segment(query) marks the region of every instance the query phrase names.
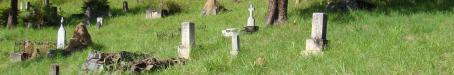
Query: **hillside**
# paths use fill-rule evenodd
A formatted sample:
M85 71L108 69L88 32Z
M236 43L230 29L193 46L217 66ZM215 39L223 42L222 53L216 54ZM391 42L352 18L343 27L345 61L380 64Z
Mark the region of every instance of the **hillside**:
M104 20L104 26L98 29L93 25L88 28L94 44L83 50L68 56L64 56L51 59L46 58L15 63L9 62L8 53L18 50L14 42L21 40L56 41L58 27L47 27L40 29L29 29L22 26L11 29L5 28L3 24L0 29L0 62L0 73L7 75L45 75L49 73L49 64L60 63L62 75L75 75L82 74L81 69L90 51L97 50L108 52L114 52L125 51L147 53L160 58L166 58L177 57L177 47L180 42L180 27L182 22L190 21L195 23L196 29L196 48L192 50L190 61L185 64L147 73L151 74L180 75L207 75L218 74L241 75L256 75L260 74L271 75L299 75L354 74L363 75L367 74L378 75L406 75L410 74L433 75L454 75L454 69L454 28L454 7L443 7L444 9L434 9L425 6L400 8L380 7L371 11L364 10L344 12L327 12L328 17L327 38L329 42L328 47L324 51L323 55L306 57L299 54L305 49L306 39L310 37L312 13L323 10L319 5L323 3L318 0L305 0L299 5L294 5L293 0L289 0L289 23L275 26L265 26L265 17L267 5L267 0L253 0L256 8L255 16L257 24L260 28L257 33L240 33L241 50L236 59L229 59L230 39L222 35L221 30L228 28L243 28L247 23L249 2L245 1L236 4L230 0L221 0L220 2L228 11L215 16L201 16L201 10L205 0L173 0L182 6L183 12L160 19L145 19L146 2L138 2L134 0L128 0L131 12L114 15ZM50 0L56 6L61 7L63 16L67 19L65 30L68 38L72 35L75 27L83 18L73 18L72 15L82 13L82 1L76 0L68 0L60 2L56 0ZM110 10L121 10L123 0L109 0ZM8 0L3 0L0 4L0 9L7 9L9 4ZM265 63L260 66L255 64L257 58L263 58ZM128 72L115 71L114 73L128 74Z

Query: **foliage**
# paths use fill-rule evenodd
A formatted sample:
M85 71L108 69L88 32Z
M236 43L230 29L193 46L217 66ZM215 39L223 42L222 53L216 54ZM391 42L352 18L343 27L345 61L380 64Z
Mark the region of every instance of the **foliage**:
M57 7L51 5L47 6L44 6L42 5L37 4L32 6L31 7L29 10L26 10L26 15L24 19L23 17L23 21L27 23L31 23L32 25L32 27L52 26L59 26L60 20L60 15L58 14ZM27 25L26 23L25 25Z
M91 11L90 12L89 15L90 13L90 17L88 18L93 19L95 17L108 16L109 12L109 8L108 1L106 0L86 0L84 3L83 7L82 8L84 13L86 13L87 10ZM90 9L87 9L88 7Z
M6 25L8 18L8 14L9 10L7 9L0 9L0 25L3 25L1 26Z

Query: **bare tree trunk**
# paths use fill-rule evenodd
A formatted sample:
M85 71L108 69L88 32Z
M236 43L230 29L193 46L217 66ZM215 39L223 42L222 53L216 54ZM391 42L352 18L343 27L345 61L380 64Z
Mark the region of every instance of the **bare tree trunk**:
M267 25L271 25L283 23L287 22L287 14L288 0L269 0L269 2L266 22Z
M283 23L287 22L288 17L287 16L288 0L279 0L278 9L279 12L278 15L277 23Z
M9 14L8 18L7 27L10 28L15 26L17 22L17 15L18 7L17 9L18 1L16 0L11 0L11 9L9 10Z
M278 5L277 1L279 0L269 0L268 11L267 12L266 23L267 25L271 25L275 23L275 19L277 18L277 13L278 15L277 10Z

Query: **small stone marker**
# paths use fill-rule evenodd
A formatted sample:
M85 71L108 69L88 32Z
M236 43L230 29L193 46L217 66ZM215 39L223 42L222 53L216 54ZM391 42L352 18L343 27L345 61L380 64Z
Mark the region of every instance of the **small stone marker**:
M258 30L258 28L259 27L255 26L255 19L253 17L253 13L255 9L252 2L251 2L250 6L248 10L249 10L250 15L248 19L247 25L244 30L247 32L254 32Z
M123 11L126 12L129 10L127 1L123 1Z
M303 51L303 55L317 54L322 53L322 49L324 48L327 41L326 36L326 27L327 25L325 13L313 13L312 30L311 34L311 38L306 40L306 49L307 50Z
M23 52L18 52L20 53L10 53L10 57L9 55L10 59L10 61L14 62L18 62L21 61L26 60L26 58Z
M97 28L100 28L103 24L103 18L101 17L97 17L97 21L96 24Z
M146 13L146 18L149 19L153 19L162 18L162 13L159 11L154 10L152 9L148 9Z
M60 27L58 31L57 42L57 49L64 49L65 45L65 33L66 35L65 30L63 26L63 21L64 21L62 16L61 20L61 24Z
M235 57L239 52L240 48L240 42L238 32L238 30L234 28L228 28L230 29L226 29L222 31L223 35L227 37L231 37L232 43L232 50L230 52L231 57Z
M194 23L190 22L183 22L182 24L181 35L182 37L181 44L178 48L179 55L181 58L188 59L190 58L190 55L191 47L195 45L195 27Z
M30 2L27 1L25 9L28 10L29 10L31 6Z
M60 75L60 68L58 64L51 64L49 72L49 75Z
M49 6L49 0L44 0L44 6L47 6L45 7Z

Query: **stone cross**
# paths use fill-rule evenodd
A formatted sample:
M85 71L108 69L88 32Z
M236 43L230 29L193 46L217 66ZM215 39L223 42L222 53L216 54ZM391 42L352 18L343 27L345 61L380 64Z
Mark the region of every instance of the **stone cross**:
M49 72L49 75L60 75L60 68L58 64L51 64Z
M253 17L254 7L252 3L251 2L249 9L248 9L250 14L249 15L247 26L255 26L255 21Z
M226 29L222 31L223 35L227 37L231 37L232 48L230 52L231 57L235 57L239 52L240 48L240 42L238 32L238 30L234 28L230 28Z
M251 2L250 6L248 10L249 10L249 15L246 27L245 27L244 31L249 32L254 32L258 30L258 28L255 24L255 20L253 16L254 11L255 9L253 3Z
M190 59L190 55L191 47L193 47L195 44L195 27L194 23L190 22L183 22L181 28L182 28L181 30L181 34L182 38L181 39L181 43L179 47L177 48L179 49L178 52L180 57L186 59Z
M123 1L123 11L126 12L129 10L127 1Z
M96 24L97 28L100 28L103 24L103 18L101 17L97 17L97 21Z
M322 49L324 48L327 41L326 36L327 17L326 17L325 13L313 13L312 26L312 30L310 39L307 39L306 42L306 49L303 53L304 55L315 54L322 53Z
M62 16L61 20L61 24L60 27L58 31L57 42L57 49L63 49L65 46L65 30L63 26L63 21L64 21Z

